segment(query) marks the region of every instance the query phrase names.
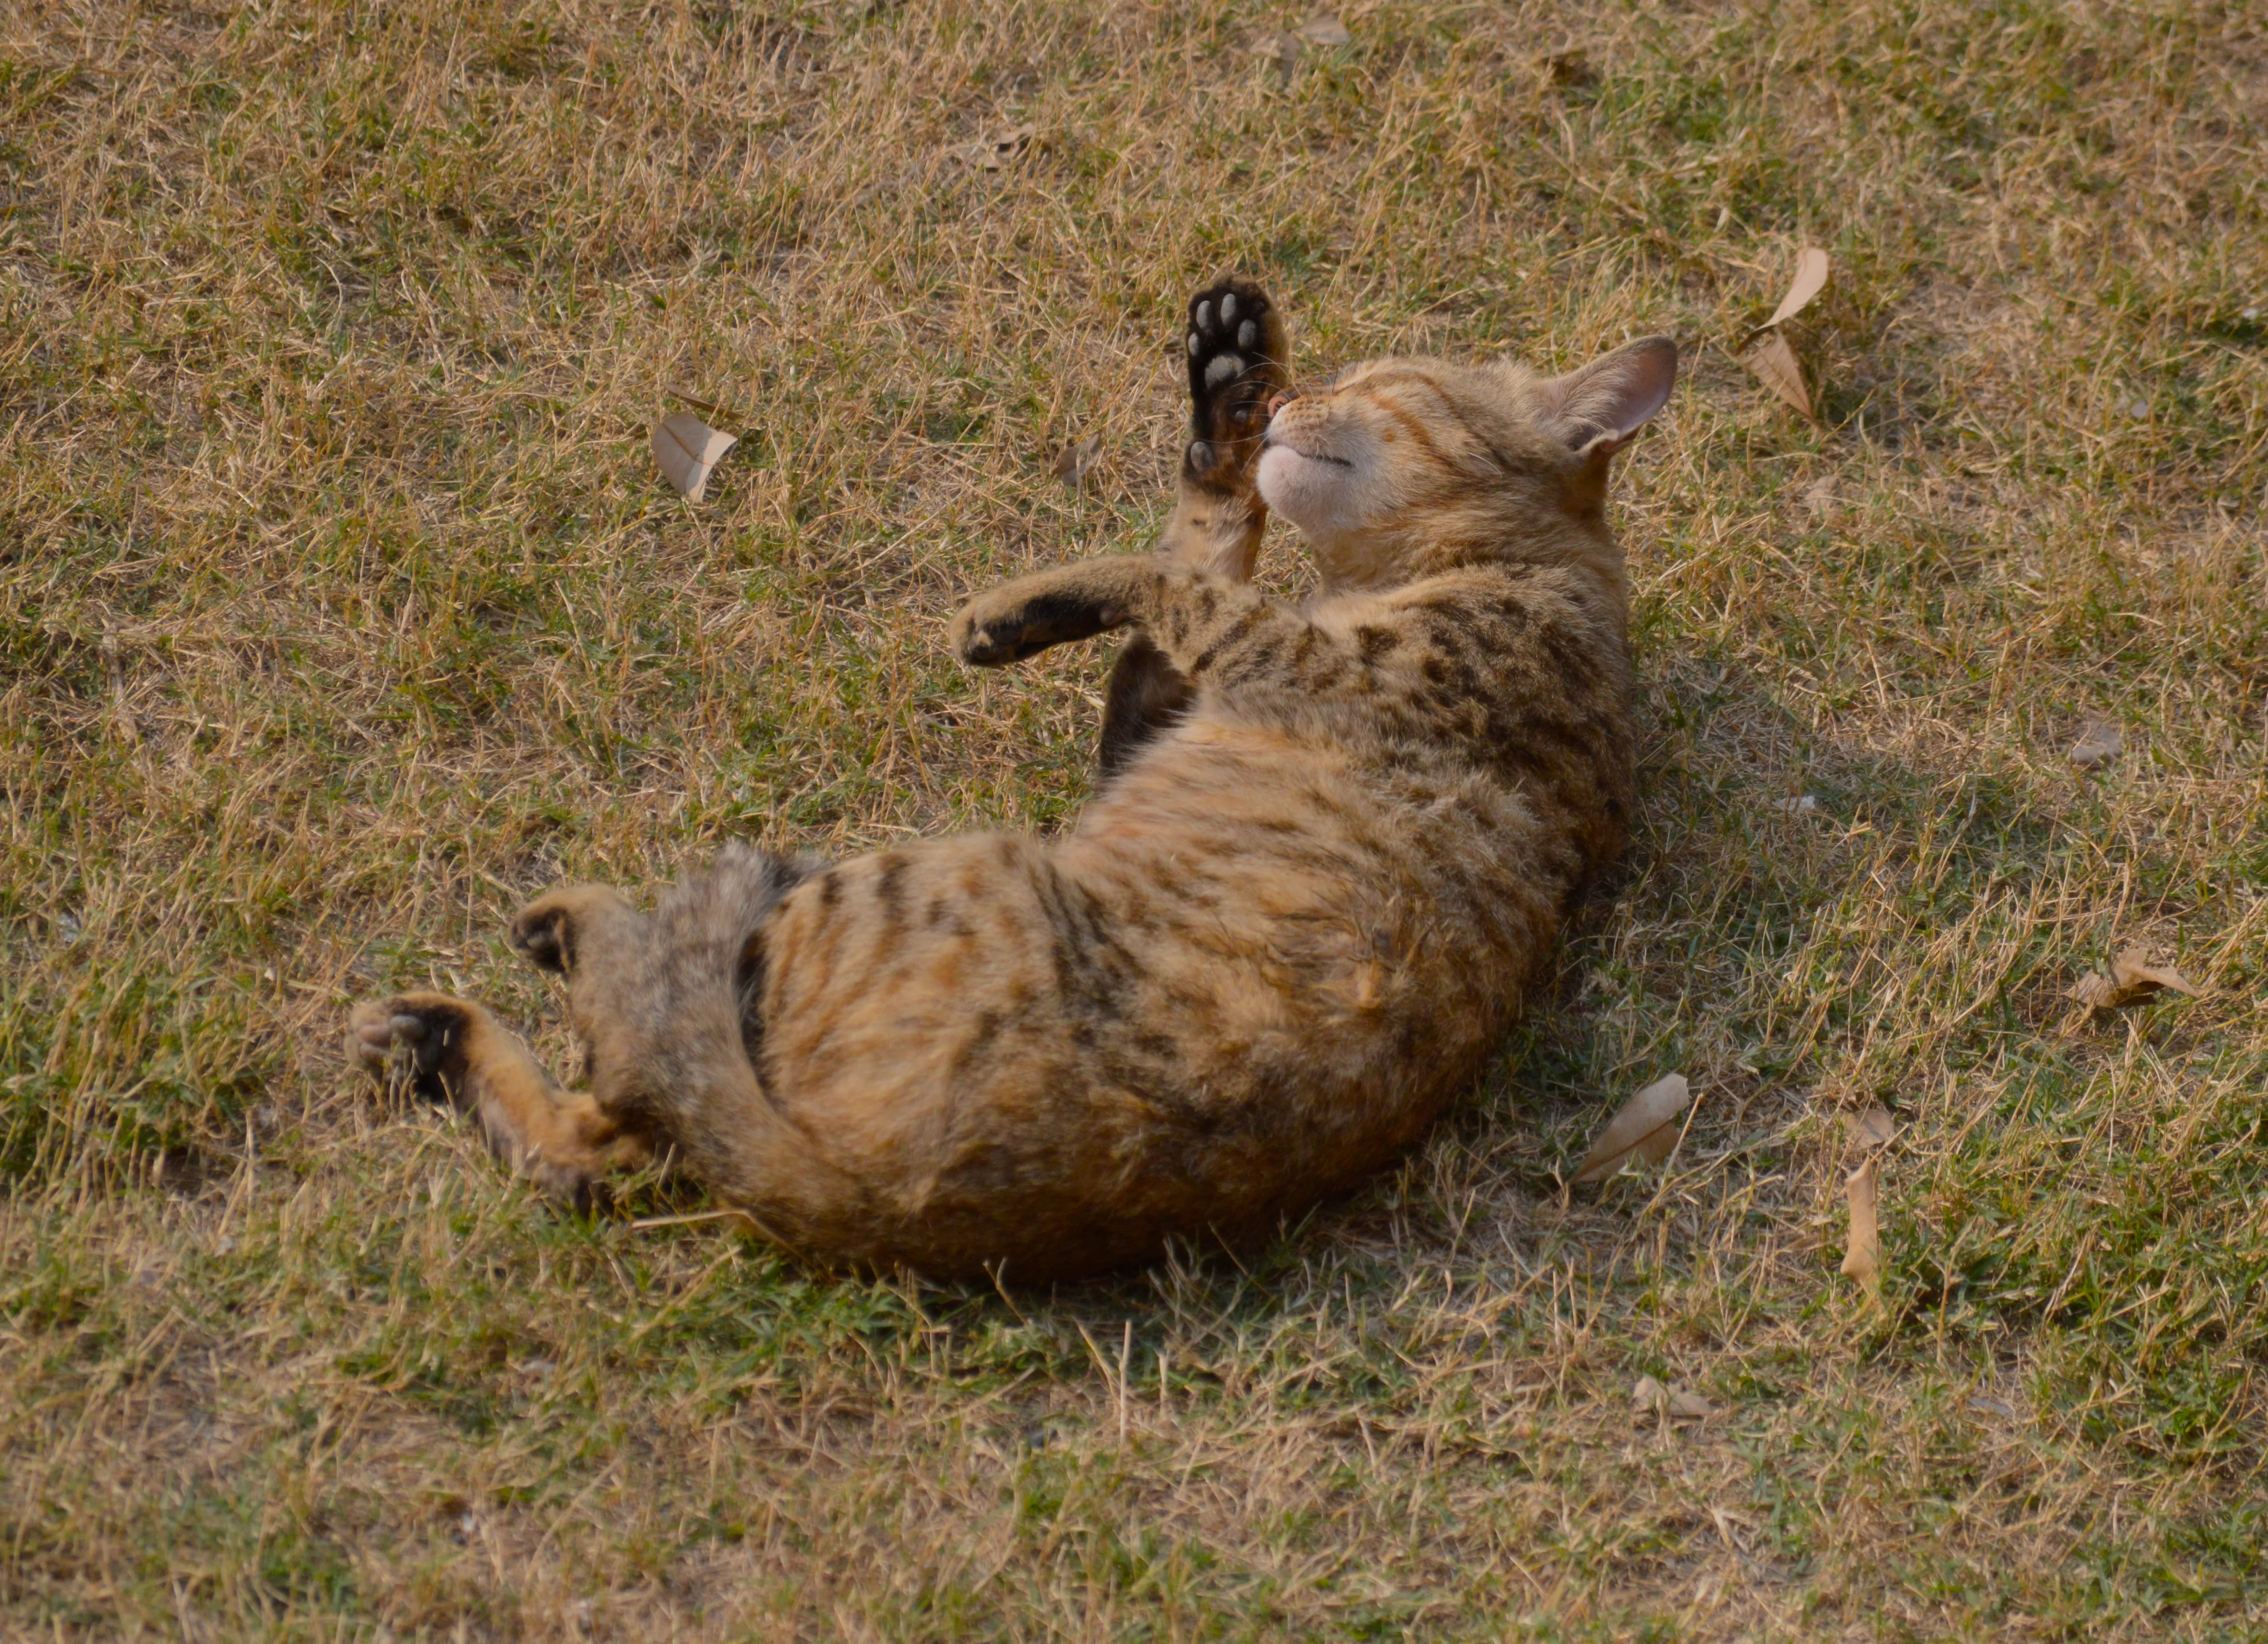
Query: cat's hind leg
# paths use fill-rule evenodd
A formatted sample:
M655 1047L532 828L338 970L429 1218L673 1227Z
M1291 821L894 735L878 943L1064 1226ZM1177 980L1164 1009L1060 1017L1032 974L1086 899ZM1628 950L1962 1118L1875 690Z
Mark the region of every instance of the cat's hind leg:
M403 1084L416 1096L475 1116L493 1153L556 1197L587 1208L596 1179L608 1172L635 1168L651 1160L648 1139L602 1111L590 1094L561 1089L523 1043L482 1006L448 994L419 991L367 1002L353 1012L346 1038L350 1057L382 1082Z

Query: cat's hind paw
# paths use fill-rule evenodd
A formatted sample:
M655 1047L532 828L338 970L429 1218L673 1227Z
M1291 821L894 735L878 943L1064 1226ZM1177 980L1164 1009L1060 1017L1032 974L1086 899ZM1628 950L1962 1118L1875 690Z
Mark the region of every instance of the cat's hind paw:
M345 1043L350 1059L384 1084L404 1087L422 1100L461 1110L468 1105L467 1055L474 1025L470 1006L446 994L420 992L364 1003L352 1013Z

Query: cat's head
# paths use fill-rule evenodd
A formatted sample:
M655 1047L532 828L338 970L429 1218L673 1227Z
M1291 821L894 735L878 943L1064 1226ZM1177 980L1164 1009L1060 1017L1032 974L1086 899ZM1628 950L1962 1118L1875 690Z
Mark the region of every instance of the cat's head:
M1330 586L1387 585L1473 555L1594 564L1619 587L1622 569L1602 517L1609 461L1667 402L1678 365L1675 343L1659 335L1633 342L1561 378L1543 378L1505 360L1468 366L1426 359L1388 358L1350 367L1321 386L1282 400L1269 423L1257 476L1262 498L1306 534Z

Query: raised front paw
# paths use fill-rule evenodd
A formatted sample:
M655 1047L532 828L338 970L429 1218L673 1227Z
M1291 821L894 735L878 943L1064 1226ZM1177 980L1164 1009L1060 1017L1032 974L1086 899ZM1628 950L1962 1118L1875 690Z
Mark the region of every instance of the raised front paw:
M460 1109L467 1105L466 1055L473 1028L472 1007L447 994L419 992L364 1003L353 1012L345 1040L349 1058L388 1087L406 1088L424 1101Z
M1184 455L1184 477L1209 490L1238 493L1250 489L1271 399L1289 387L1288 349L1281 318L1269 297L1256 285L1241 278L1226 277L1190 299L1186 339L1192 404L1192 442Z

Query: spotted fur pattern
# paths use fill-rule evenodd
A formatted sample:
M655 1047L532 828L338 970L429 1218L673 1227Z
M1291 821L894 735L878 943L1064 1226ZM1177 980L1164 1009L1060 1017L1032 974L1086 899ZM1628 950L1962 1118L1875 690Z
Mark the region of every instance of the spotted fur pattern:
M1469 1084L1543 968L1572 894L1620 848L1633 796L1624 579L1603 515L1607 463L1668 395L1675 351L1653 338L1556 380L1501 364L1381 361L1282 403L1283 332L1261 292L1238 283L1193 299L1188 347L1197 420L1174 521L1155 551L1043 570L981 595L954 621L951 643L966 661L993 667L1110 630L1131 630L1153 708L1118 719L1114 776L1064 838L963 835L823 866L735 848L640 912L608 888L566 887L521 912L513 939L535 962L564 974L574 1023L591 1051L588 1093L562 1093L480 1006L430 994L379 1001L358 1013L350 1043L374 1067L409 1052L411 1074L477 1112L505 1154L565 1191L607 1167L664 1149L777 1240L821 1259L1045 1279L1147 1258L1172 1235L1258 1234L1393 1157ZM1260 525L1271 507L1298 526L1324 572L1322 594L1298 608L1248 583Z

